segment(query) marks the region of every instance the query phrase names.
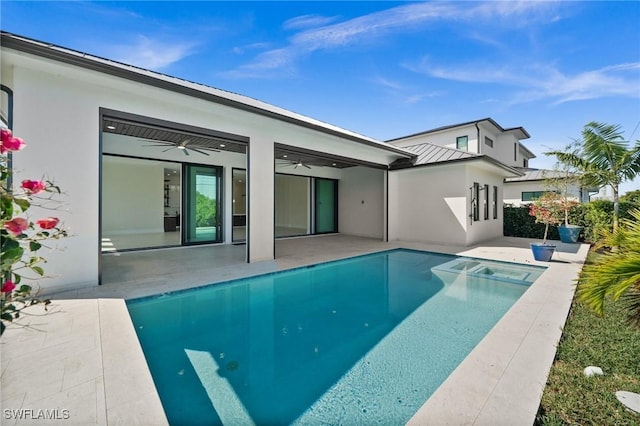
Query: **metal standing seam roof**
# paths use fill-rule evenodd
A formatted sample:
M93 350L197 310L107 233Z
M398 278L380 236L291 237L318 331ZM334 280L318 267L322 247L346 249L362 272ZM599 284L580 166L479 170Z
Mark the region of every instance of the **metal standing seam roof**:
M561 178L566 177L565 173L561 171L544 169L524 169L520 168L519 170L525 175L519 177L509 178L506 179L507 182L514 182L537 181L541 181L547 179Z
M401 148L386 143L285 109L249 97L149 70L67 48L29 38L0 30L1 40L0 46L5 49L10 49L46 58L133 81L203 99L305 127L391 152L406 157L411 157L410 153Z
M428 143L422 143L420 144L404 147L404 149L417 155L414 165L420 165L431 164L448 161L477 157L479 158L484 156L477 154L468 152L446 147L444 147Z

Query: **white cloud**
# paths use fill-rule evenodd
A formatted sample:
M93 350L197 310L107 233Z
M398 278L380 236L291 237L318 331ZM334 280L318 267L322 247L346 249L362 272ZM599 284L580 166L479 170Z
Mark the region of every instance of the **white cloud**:
M579 100L594 99L613 96L634 97L640 97L638 89L640 85L640 63L627 63L609 66L594 70L583 71L572 75L563 73L552 65L542 65L530 64L525 67L506 65L497 67L479 63L467 63L455 66L434 66L429 59L425 59L415 66L406 66L413 71L437 78L470 83L484 83L520 87L522 90L511 97L509 103L522 103L547 99L556 104Z
M113 57L118 61L153 70L159 70L179 61L192 53L196 43L170 43L139 35L135 42L129 45L117 45L111 47L112 53L109 55Z
M283 25L283 28L287 30L295 30L323 26L335 21L338 17L328 17L317 15L304 15L298 17L287 20Z
M498 19L505 25L520 25L525 22L530 25L534 22L544 22L556 19L557 15L552 15L555 2L534 2L530 1L516 2L489 1L484 3L458 2L447 3L441 2L422 2L404 5L358 17L345 21L316 27L324 18L314 15L306 15L287 21L284 27L289 29L313 27L294 34L287 45L258 55L252 62L226 74L242 75L244 69L275 71L276 67L270 56L276 56L284 60L279 63L283 70L291 71L293 64L300 56L310 54L319 50L336 49L357 44L370 43L394 33L407 33L422 30L431 23L453 22L473 22L476 26L488 21L495 26ZM259 77L259 72L250 74Z

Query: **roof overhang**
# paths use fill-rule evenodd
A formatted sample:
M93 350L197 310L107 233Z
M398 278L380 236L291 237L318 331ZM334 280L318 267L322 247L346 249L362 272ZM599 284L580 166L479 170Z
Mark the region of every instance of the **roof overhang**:
M483 124L491 126L501 133L513 133L519 140L531 138L529 134L523 127L506 128L506 129L499 125L496 121L489 117L482 119L444 126L413 134L388 140L385 142L390 143L395 141L407 139L419 136L432 134L466 126Z
M399 164L394 167L390 168L390 170L400 170L442 166L443 165L450 165L455 164L466 165L468 164L479 165L498 172L503 177L507 178L523 176L523 173L515 168L508 166L501 162L487 155L479 155L471 157L462 158L418 165L413 165L405 163Z

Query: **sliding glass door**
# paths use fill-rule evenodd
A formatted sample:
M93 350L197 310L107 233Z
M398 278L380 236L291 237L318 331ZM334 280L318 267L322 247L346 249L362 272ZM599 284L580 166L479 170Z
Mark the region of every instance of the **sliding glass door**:
M338 181L329 179L315 178L315 234L337 232L338 229L337 188Z
M184 187L183 244L187 245L192 244L213 243L222 241L221 224L221 175L222 169L218 167L199 165L183 164Z

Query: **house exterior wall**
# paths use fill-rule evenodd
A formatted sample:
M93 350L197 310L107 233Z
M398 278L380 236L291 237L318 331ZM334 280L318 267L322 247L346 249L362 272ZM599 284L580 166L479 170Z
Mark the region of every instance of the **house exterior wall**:
M484 154L497 160L510 167L524 167L523 161L532 157L526 151L521 148L520 142L513 132L500 132L493 126L481 121L477 127L473 124L446 129L441 131L409 137L389 142L395 146L405 147L422 143L428 143L449 148L456 149L456 139L460 136L468 136L468 152L479 154ZM490 138L493 142L493 148L485 143L486 137ZM516 155L514 156L514 145Z
M449 148L456 149L456 141L457 137L464 136L468 136L468 152L474 153L478 153L478 131L474 125L462 126L438 132L414 136L391 142L394 145L400 147L404 147L418 144L426 142L432 144Z
M389 240L415 241L466 246L502 236L503 232L502 193L502 175L483 166L476 166L471 163L461 163L400 170L389 172ZM480 194L480 220L474 222L471 217L471 190L475 181L483 187L487 183L490 189L489 212L489 219L485 221L483 208L484 190ZM494 186L498 187L498 218L493 220L492 200ZM429 184L438 181L437 185Z
M538 180L533 181L525 181L505 182L504 187L504 203L515 206L527 205L531 201L522 201L522 192L542 192L551 190L548 186L546 186L544 181ZM582 191L580 187L574 185L568 189L569 198L579 202L588 202L589 198L587 193Z
M389 172L389 241L397 240L466 245L466 232L468 228L468 199L469 193L466 182L466 174L463 166L450 165L446 166L420 167ZM432 185L433 182L438 182L438 185Z
M480 191L479 214L479 221L473 221L469 220L469 226L467 230L467 239L466 244L469 245L503 236L503 176L490 171L484 168L469 164L466 169L466 186L469 192L475 182L479 183L482 189L486 183L489 189L488 198L487 200L487 193L483 190ZM493 211L492 206L494 185L498 189L497 209L497 219L493 219ZM485 200L488 204L488 219L485 219L483 204ZM472 201L469 200L469 207Z
M384 239L385 220L384 213L386 200L384 194L384 179L385 171L383 170L361 167L350 167L342 170L342 176L338 187L339 197L339 232L351 235Z
M323 152L385 165L395 159L397 155L348 140L341 137L246 111L58 62L10 50L2 49L2 70L2 83L14 91L14 133L28 142L28 148L14 156L15 180L44 177L52 178L65 192L65 209L56 213L70 230L72 237L51 243L55 247L65 248L45 254L49 262L47 270L53 277L41 282L43 290L81 287L97 284L99 265L99 220L100 136L100 127L99 110L105 108L245 136L251 141L244 162L233 159L222 159L226 185L224 197L231 197L231 168L236 166L248 169L248 257L250 261L274 259L274 142L315 150L322 146ZM231 203L225 203L226 233L230 237ZM357 228L356 232L370 232ZM42 211L49 217L51 211Z

